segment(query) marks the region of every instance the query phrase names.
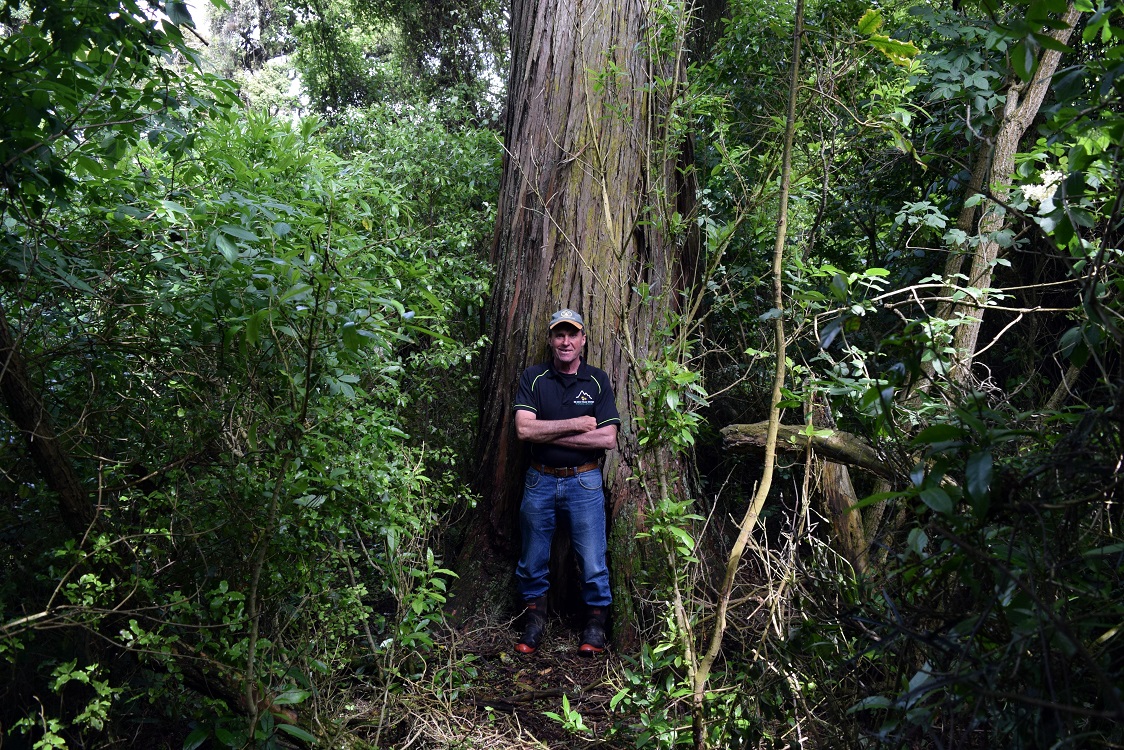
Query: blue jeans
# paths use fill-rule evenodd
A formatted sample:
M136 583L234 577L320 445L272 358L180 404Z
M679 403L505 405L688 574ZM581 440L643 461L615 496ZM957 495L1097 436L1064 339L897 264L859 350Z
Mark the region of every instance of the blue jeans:
M585 605L592 607L607 607L612 601L606 557L607 550L605 504L601 470L595 469L570 477L557 477L529 468L526 473L524 493L520 511L522 554L516 570L517 589L525 602L546 594L549 587L548 568L552 538L559 519L569 524L573 548L577 556L582 576L582 594Z

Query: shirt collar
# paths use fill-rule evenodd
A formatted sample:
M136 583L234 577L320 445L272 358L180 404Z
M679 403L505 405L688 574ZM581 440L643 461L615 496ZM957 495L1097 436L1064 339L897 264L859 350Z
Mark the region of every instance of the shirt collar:
M563 377L575 377L582 380L593 380L592 376L589 371L590 369L582 357L577 372L572 375L563 375L556 370L553 365L553 360L547 362L547 368L551 377L557 379Z

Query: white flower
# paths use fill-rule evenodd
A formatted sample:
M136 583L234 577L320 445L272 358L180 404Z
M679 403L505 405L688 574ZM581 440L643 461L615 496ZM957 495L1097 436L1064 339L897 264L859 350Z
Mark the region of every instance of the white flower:
M1027 200L1041 205L1052 197L1058 184L1064 179L1064 174L1054 170L1046 170L1041 173L1040 177L1043 183L1036 185L1023 185L1021 189L1024 196Z

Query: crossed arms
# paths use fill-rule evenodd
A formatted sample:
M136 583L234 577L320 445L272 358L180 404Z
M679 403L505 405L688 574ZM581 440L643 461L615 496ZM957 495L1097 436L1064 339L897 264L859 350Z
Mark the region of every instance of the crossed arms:
M536 443L549 443L569 448L582 449L603 449L610 450L616 448L617 425L612 423L598 428L596 420L592 415L560 420L539 420L533 412L518 409L515 413L515 423L517 435L521 440Z

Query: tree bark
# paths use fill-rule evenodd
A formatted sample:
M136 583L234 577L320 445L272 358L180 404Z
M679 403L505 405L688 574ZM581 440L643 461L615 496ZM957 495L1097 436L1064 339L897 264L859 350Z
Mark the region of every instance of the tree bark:
M641 524L646 495L639 482L625 482L651 463L674 458L640 453L637 431L637 392L644 380L639 365L662 346L657 332L691 273L682 258L694 258L692 233L671 237L664 222L674 212L688 218L695 200L689 143L660 144L677 89L650 85L656 76L682 81L682 66L677 54L664 65L645 44L649 30L648 4L639 0L514 0L512 8L512 61L508 92L504 163L492 257L497 273L485 323L492 342L484 360L477 485L481 498L459 558L460 573L453 611L461 615L488 602L503 603L519 546L517 522L526 454L513 429L512 402L519 375L528 364L547 359L547 324L551 311L566 305L582 312L589 332L585 360L609 373L622 417L617 450L609 452L604 469L610 505L610 565L614 590L614 640L620 645L636 641L636 622L631 600L643 552L635 549L634 531Z
M868 562L868 545L864 530L864 514L853 509L858 500L847 465L827 459L809 450L805 465L805 471L811 474L812 494L820 504L822 512L831 524L838 551L848 561L855 572L861 574L866 571ZM834 430L836 426L830 405L821 393L815 393L811 402L805 404L805 416L815 428Z

